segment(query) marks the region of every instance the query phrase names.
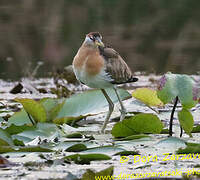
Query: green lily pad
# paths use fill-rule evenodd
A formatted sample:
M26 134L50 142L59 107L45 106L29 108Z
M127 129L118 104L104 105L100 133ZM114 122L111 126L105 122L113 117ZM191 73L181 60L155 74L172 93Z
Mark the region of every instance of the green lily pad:
M154 89L144 88L140 88L136 89L134 92L133 90L132 96L137 99L144 103L145 104L149 106L159 106L159 107L164 105L162 101L157 97L157 91L153 90Z
M161 132L159 133L162 134L169 134L169 129L167 128L163 128Z
M163 125L159 118L155 115L151 114L147 114L141 113L142 114L135 115L128 119L125 119L121 122L116 123L112 129L112 134L115 138L131 136L132 135L148 133L148 134L150 133L157 134L161 132L163 128Z
M25 146L24 142L20 140L16 139L13 139L13 142L15 146Z
M136 151L122 151L120 152L119 152L113 155L127 156L132 155L138 155L140 154Z
M200 131L200 125L196 125L198 126L194 126L192 132L193 133L199 133Z
M87 150L87 146L83 144L77 144L73 145L66 149L65 151L70 152L80 152L86 150Z
M9 134L4 130L0 128L0 146L8 146L9 145L13 146L14 144L12 139L10 135L11 134Z
M161 146L173 148L174 146L174 148L181 147L185 147L185 143L186 144L184 140L181 139L176 137L170 137L172 136L165 138L161 140L156 144L160 147L161 147Z
M71 126L77 125L76 124L76 123L85 118L86 117L87 117L87 115L85 116L79 115L81 116L73 117L69 117L57 118L52 121L56 124L62 124L60 125L64 124L67 124Z
M16 151L13 147L5 145L1 145L0 148L0 153L2 153L15 152Z
M17 134L12 136L15 139L17 139L24 142L25 143L27 143L33 140L38 137L40 137L42 139L46 139L50 141L55 138L59 136L60 136L60 131L56 125L51 123L38 123L34 129L26 130Z
M176 151L177 154L194 154L198 153L199 155L200 151L200 144L194 143L196 144L189 145L188 144L186 148L181 148Z
M102 153L106 154L105 153L109 155L112 154L112 155L118 152L126 150L120 147L118 146L120 145L106 145L108 146L104 146L89 148L82 153Z
M115 140L117 140L120 141L118 140L123 141L132 140L144 138L150 138L150 136L143 134L140 134L136 135L131 135L124 138L119 138Z
M28 99L16 99L16 101L22 104L26 112L30 114L33 118L35 122L45 122L47 118L46 112L43 105L38 102L34 101L36 100Z
M69 161L73 161L77 164L90 164L91 161L109 160L111 159L111 157L107 155L103 154L73 154L75 155L71 155L67 156L64 158L65 160L71 162Z
M8 120L8 125L14 124L14 125L18 126L22 126L26 124L31 125L33 125L28 116L25 110L26 109L23 109L19 112L15 112Z
M69 134L65 137L70 138L82 138L83 136L81 133L77 132Z
M194 122L193 117L190 111L184 108L179 112L178 113L178 118L181 125L181 126L188 135L192 136L191 133L191 132L193 128Z
M75 117L84 116L98 109L108 106L108 104L101 90L90 90L85 92L71 96L70 98L66 99L65 103L63 106L61 110L58 114L57 118L70 117ZM116 95L113 89L106 89L106 91L114 103L118 102L117 96ZM118 89L119 94L122 100L130 98L131 96L126 90L122 89Z
M54 120L58 114L59 112L62 108L64 104L66 99L59 99L49 98L45 98L40 101L40 102L44 107L46 111L47 115L47 121L50 122Z
M40 146L34 146L20 147L22 148L16 147L16 148L9 146L0 146L0 153L16 152L52 152L52 151L51 149Z
M92 115L91 112L97 111L99 109L108 106L108 104L105 98L100 90L90 90L85 92L71 96L70 98L62 99L53 99L47 98L37 101L30 99L17 99L17 101L21 103L24 108L20 112L16 112L8 121L9 124L14 124L20 126L26 124L32 124L27 114L28 112L36 122L53 122L57 124L62 124L66 123L70 125L75 123L88 116ZM118 91L120 96L122 100L130 98L131 96L126 90L120 89ZM118 100L113 89L106 89L108 94L114 103L119 101ZM95 114L97 113L93 113L93 116Z
M20 133L27 130L34 130L35 128L36 127L26 125L18 126L14 124L12 124L5 129L6 131L7 132L11 135Z

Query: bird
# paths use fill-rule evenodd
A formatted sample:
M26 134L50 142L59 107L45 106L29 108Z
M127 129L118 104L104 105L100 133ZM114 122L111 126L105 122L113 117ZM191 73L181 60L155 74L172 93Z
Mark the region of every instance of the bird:
M107 101L109 106L109 110L107 114L102 127L101 132L104 133L109 120L114 108L114 104L111 99L106 92L106 88L113 88L115 92L119 102L120 106L120 113L121 111L120 122L124 119L126 114L126 110L124 106L117 90L117 85L127 83L134 82L138 81L138 78L134 77L132 72L126 63L122 58L119 53L112 48L113 47L105 46L102 40L102 35L98 32L91 32L88 34L86 34L85 39L82 44L74 58L72 64L74 72L76 77L81 83L86 85L92 88L97 88L101 90Z

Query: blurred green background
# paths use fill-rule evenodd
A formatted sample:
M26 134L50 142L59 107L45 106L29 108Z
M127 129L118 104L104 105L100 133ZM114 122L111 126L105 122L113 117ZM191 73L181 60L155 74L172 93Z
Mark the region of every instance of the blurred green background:
M163 73L169 71L176 73L196 74L200 68L200 0L60 0L56 1L44 0L18 0L12 1L4 0L0 0L0 78L5 78L14 79L26 76L28 72L33 70L39 60L45 63L39 70L38 76L47 76L48 72L54 71L72 63L73 58L85 37L85 34L91 31L99 31L103 36L103 40L106 44L110 45L121 54L133 71L141 71L159 73Z

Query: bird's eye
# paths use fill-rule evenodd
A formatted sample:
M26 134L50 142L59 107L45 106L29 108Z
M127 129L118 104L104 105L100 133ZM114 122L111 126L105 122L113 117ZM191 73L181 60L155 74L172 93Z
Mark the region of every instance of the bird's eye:
M95 40L93 36L89 36L89 37L92 41L96 41Z

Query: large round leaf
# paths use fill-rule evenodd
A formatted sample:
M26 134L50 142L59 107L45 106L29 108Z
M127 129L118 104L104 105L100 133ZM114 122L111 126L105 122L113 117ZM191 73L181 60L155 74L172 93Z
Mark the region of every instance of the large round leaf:
M197 104L197 101L194 100L193 95L194 97L193 92L193 88L195 84L193 79L190 77L186 75L178 75L180 74L176 75L176 86L178 90L178 96L181 102L182 106L189 109L193 107Z
M41 100L40 101L41 105L42 104L46 111L47 115L47 121L50 122L54 120L62 108L65 102L65 99L59 99L49 98L45 98Z
M158 94L159 99L161 99L164 104L171 102L177 95L180 100L182 105L182 106L188 109L194 107L197 103L197 102L194 98L193 89L195 85L195 83L193 79L187 75L183 75L177 74L167 73L160 79L160 83L157 94Z
M106 99L101 91L102 90L98 90L94 89L96 90L91 90L81 93L74 95L69 98L66 99L65 103L62 108L58 114L57 118L70 117L77 117L86 115L91 114L91 113L96 111L101 108L108 106L108 101L107 103ZM114 103L118 102L117 96L116 95L114 91L114 89L106 89L106 91ZM118 89L119 94L122 100L126 99L131 97L131 96L126 90L122 89Z
M163 106L163 102L157 97L157 92L155 90L147 88L139 88L135 90L132 94L133 97L141 101L145 104L149 106Z
M176 88L175 87L176 75L174 74L168 73L164 75L160 78L158 90L157 94L159 99L165 104L170 102L176 97L178 93Z
M45 109L44 109L43 105L38 102L34 101L36 100L28 99L16 99L16 101L21 103L23 106L26 112L30 114L36 122L46 122L46 118L47 118Z
M103 154L73 154L75 155L70 155L63 158L68 161L73 161L77 164L88 164L92 161L108 160L112 159L111 158L110 156Z
M183 128L185 132L191 136L191 132L193 128L194 122L193 117L190 111L186 109L183 108L182 111L178 112L178 118L182 128Z
M14 145L11 137L10 134L9 134L4 130L0 128L0 146Z
M148 133L152 133L157 134L155 133L160 133L163 128L163 125L160 120L156 115L150 114L143 114L143 113L134 116L128 119L126 119L121 122L116 123L113 128L112 131L112 135L115 137L125 137L130 136L136 134Z

